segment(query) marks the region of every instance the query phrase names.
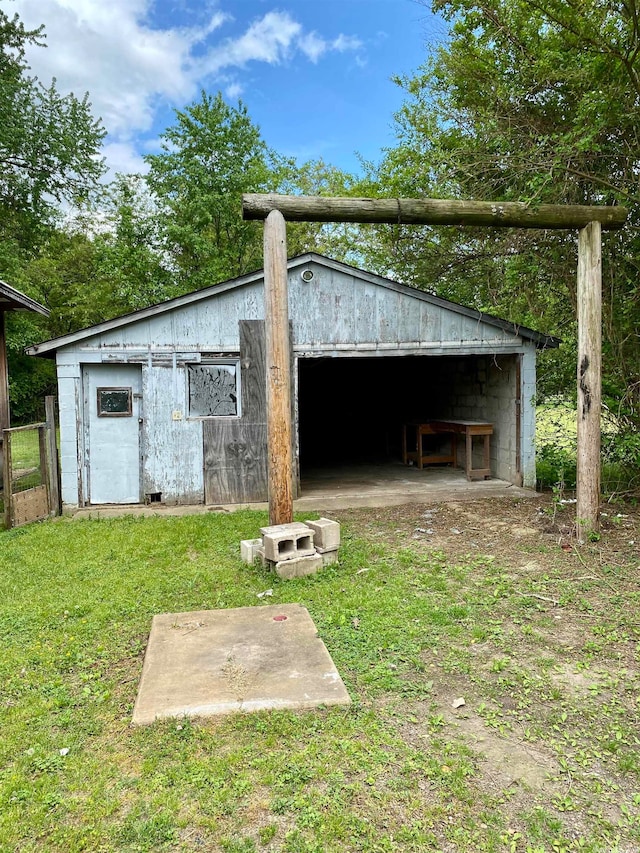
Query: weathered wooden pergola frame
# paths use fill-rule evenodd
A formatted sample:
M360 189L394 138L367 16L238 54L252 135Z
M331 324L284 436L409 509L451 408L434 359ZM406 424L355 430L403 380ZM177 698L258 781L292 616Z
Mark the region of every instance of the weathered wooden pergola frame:
M286 221L477 226L579 231L577 281L578 337L577 391L578 397L577 442L577 501L576 512L578 539L597 530L599 523L600 473L601 351L602 334L601 231L622 228L628 213L623 207L567 205L530 205L518 202L496 202L420 199L331 198L246 193L243 197L243 215L245 219L264 220L265 325L266 329L269 509L271 525L293 521L293 463L290 349L289 341Z

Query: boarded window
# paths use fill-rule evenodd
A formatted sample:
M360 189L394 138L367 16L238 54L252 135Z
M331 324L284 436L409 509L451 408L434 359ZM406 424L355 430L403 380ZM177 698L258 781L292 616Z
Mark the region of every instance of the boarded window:
M132 415L132 388L103 388L97 388L97 413L99 417L127 417Z
M189 413L191 417L238 416L237 365L228 363L192 365L188 366L189 398Z

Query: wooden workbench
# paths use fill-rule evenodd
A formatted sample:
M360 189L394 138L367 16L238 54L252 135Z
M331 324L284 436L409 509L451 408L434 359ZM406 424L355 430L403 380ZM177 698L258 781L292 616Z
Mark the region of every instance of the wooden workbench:
M493 424L482 421L455 419L439 419L405 424L403 431L403 464L414 462L420 470L426 464L450 464L455 468L457 464L457 435L465 435L465 472L468 480L478 480L491 476L490 459L490 437L493 433ZM450 447L448 453L426 454L423 447L423 436L445 434L450 436ZM483 462L481 468L473 468L473 440L475 436L483 437ZM414 431L416 451L408 450L408 431Z

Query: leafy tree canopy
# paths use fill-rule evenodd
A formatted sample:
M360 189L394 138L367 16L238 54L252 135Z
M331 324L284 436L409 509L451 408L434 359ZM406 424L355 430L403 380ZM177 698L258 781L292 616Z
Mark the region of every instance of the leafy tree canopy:
M243 192L264 192L277 189L286 170L286 163L267 147L243 104L235 108L228 105L219 93L212 96L203 91L199 101L176 113L176 123L162 134L162 153L145 157L149 167L148 183L158 199L168 249L175 261L179 287L184 290L196 289L262 267L261 230L258 224L243 222L241 216L241 196Z
M262 224L242 221L241 196L247 192L274 192L326 194L346 194L354 182L349 175L321 161L297 165L294 160L280 156L269 148L241 102L235 107L228 105L220 93L211 95L203 91L199 101L176 113L176 123L163 134L162 153L146 156L150 169L147 181L156 198L168 252L176 275L176 285L181 290L192 290L261 268L263 263ZM350 252L347 228L300 223L289 228L289 252L294 254L313 249L344 257Z
M29 270L31 264L43 263L57 232L55 228L59 205L63 203L76 204L86 199L104 171L100 151L104 131L100 122L92 117L88 96L81 98L59 92L54 80L45 86L30 74L24 53L29 45L44 45L43 27L28 31L16 14L12 17L0 9L0 277L45 303L49 301L49 290L36 285ZM33 416L44 392L52 389L53 376L50 364L36 363L22 355L23 347L45 337L49 329L44 318L10 314L7 323L8 348L13 416L21 420Z
M104 171L99 151L105 133L99 121L92 117L87 94L79 100L74 94L63 94L58 91L55 80L46 86L30 75L24 53L29 44L43 45L43 29L27 30L17 16L11 18L0 9L0 211L1 215L0 238L29 247L37 240L35 232L50 223L57 204L63 201L75 203L84 198Z
M604 246L605 336L605 391L607 404L635 424L640 418L638 261L640 204L640 32L636 0L434 0L432 7L452 23L450 37L415 76L397 79L408 96L397 117L398 144L369 175L371 187L390 195L439 196L555 203L626 204L630 211L630 224L623 232L606 235ZM552 369L546 370L547 391L566 391L574 382L576 234L449 229L390 228L381 229L368 257L373 264L387 263L404 278L452 298L564 337L564 353L552 355Z

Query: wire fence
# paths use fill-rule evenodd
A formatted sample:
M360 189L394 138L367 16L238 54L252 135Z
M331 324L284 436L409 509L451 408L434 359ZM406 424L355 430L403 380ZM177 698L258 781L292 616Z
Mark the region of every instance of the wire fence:
M3 514L4 526L10 528L49 517L59 512L58 458L57 452L54 410L52 402L47 422L3 430L0 436L1 475L0 510Z

